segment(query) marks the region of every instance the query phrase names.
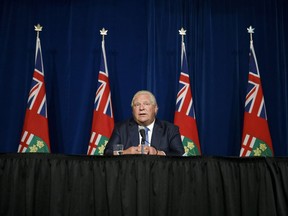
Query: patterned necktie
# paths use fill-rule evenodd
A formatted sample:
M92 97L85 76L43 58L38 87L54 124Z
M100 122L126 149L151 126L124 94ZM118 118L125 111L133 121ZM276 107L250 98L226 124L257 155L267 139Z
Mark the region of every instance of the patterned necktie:
M145 127L145 136L146 134L145 141L145 145L149 145L149 135L148 137L149 128L147 127Z

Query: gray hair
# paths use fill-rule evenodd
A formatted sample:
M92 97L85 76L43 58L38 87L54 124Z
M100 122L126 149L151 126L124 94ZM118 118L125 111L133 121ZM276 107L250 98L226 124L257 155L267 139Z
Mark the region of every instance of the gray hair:
M155 96L149 91L147 90L141 90L137 92L136 92L132 99L131 103L131 107L133 107L135 98L139 95L144 94L148 94L150 98L150 102L154 105L158 106L157 103Z

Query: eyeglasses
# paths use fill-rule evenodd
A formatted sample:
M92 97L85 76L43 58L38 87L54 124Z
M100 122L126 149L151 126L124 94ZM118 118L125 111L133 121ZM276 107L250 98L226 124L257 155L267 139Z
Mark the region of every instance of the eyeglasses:
M139 107L143 106L144 107L150 106L152 104L148 102L138 103L138 102L134 104L133 105L133 106L138 108Z

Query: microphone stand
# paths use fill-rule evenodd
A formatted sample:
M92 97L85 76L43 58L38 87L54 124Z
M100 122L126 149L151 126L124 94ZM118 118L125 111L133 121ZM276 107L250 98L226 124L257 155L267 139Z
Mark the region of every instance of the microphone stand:
M145 138L143 137L142 136L141 143L141 154L144 154Z
M142 140L141 138L141 154L144 154L144 149L146 138L145 128L142 126L139 127L139 132L141 136Z

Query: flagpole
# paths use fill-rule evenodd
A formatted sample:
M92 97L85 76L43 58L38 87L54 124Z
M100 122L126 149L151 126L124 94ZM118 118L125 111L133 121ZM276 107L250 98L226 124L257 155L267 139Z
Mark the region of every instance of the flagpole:
M255 63L257 71L258 74L259 72L258 65L256 55L254 49L253 40L253 36L255 28L254 28L251 26L250 25L248 29L247 27L247 30L250 35L250 47L252 54L253 55L255 59Z
M104 61L105 72L108 74L108 69L106 61L106 57L105 42L105 37L107 34L108 30L107 30L103 27L100 31L100 35L102 35L102 49Z
M42 56L42 52L40 42L40 37L39 37L41 30L42 32L43 25L42 27L39 23L36 25L34 25L34 30L37 32L36 41L35 57L35 64L36 62L36 58L38 50L38 48L39 48L41 55L40 53L41 62L43 62ZM44 73L44 67L42 72Z

